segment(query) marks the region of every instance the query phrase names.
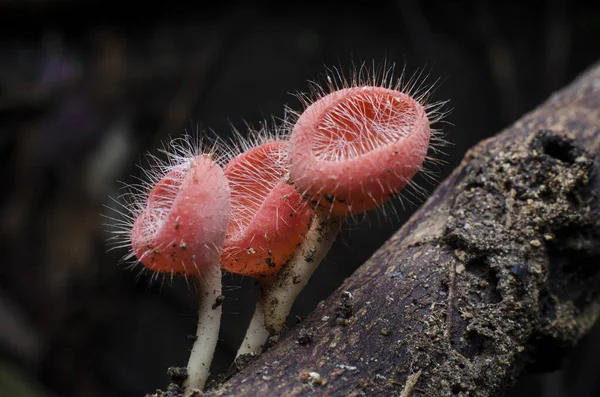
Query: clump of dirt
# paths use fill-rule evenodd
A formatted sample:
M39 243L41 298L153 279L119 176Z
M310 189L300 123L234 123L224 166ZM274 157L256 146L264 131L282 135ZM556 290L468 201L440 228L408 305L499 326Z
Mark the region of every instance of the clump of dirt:
M348 320L351 318L354 312L354 298L352 294L347 291L343 291L335 309L335 320L336 324L341 325L347 325Z
M299 335L297 341L299 345L306 345L311 343L313 339L313 331L310 329L303 328L299 331Z

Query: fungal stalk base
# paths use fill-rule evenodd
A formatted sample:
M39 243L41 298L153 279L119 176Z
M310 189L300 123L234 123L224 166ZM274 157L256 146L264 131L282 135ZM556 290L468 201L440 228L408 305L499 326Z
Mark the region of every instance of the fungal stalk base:
M293 304L297 297L307 284L313 273L325 257L332 245L340 229L341 219L335 218L325 218L315 214L309 230L300 246L291 259L283 268L273 283L261 289L261 297L264 307L264 324L270 335L278 335L285 323Z
M196 339L193 345L187 367L188 376L184 384L185 390L194 389L202 390L209 375L210 367L218 339L219 330L222 311L221 304L221 295L222 289L220 268L216 265L214 268L197 278L199 298L198 325L196 335Z

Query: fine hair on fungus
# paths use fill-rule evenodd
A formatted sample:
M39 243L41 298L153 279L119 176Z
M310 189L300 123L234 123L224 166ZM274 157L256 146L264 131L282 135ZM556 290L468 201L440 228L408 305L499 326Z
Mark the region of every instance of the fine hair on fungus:
M302 112L291 112L296 116L290 127L292 131L290 142L290 178L300 193L324 216L347 218L378 208L396 196L409 184L416 173L422 170L424 161L435 162L436 158L427 156L428 149L436 150L445 144L440 132L431 126L444 118L444 102L428 102L433 86L425 86L423 72L404 82L404 70L399 79L393 79L394 66L388 67L384 64L379 70L366 67L363 63L348 80L335 68L326 77L327 85L323 86L313 83L309 94L299 95L306 109Z
M268 337L280 334L295 300L329 250L344 221L360 216L371 210L385 214L385 206L408 186L420 196L423 191L411 180L419 172L428 178L431 174L423 165L439 161L427 155L445 144L441 134L433 125L443 120L445 102L430 102L431 86L424 85L423 71L404 83L404 69L399 79L393 79L394 66L384 64L380 67L359 65L348 79L337 69L329 69L323 86L313 83L309 94L299 94L305 110L294 112L279 126L250 132L250 138L243 138L237 131L233 144L222 153L219 140L206 152L188 136L171 141L162 151L167 157L166 162L150 155L155 164L144 172L144 182L130 187L130 193L120 220L112 219L117 247L130 248L124 261L134 261L136 267L153 274L152 280L180 275L195 283L199 296L198 328L187 368L186 389L202 389L207 379L218 336L221 313L221 270L254 278L260 283L260 298L238 354L260 354Z
M286 182L288 142L284 134L275 128L270 129L266 127L258 131L251 131L248 139L236 133L235 149L231 149L230 158L224 169L231 190L232 210L221 263L223 269L234 273L252 277L259 281L261 288L261 297L257 302L255 312L237 355L252 353L259 354L269 335L265 327L264 310L264 293L284 266L293 256L308 231L313 212L293 187Z
M328 89L314 86L311 95L301 95L306 109L287 125L292 130L289 145L289 182L316 211L308 233L293 257L263 295L268 298L265 302L265 325L272 335L280 332L295 300L330 248L344 219L362 214L367 211L380 208L399 193L422 167L430 145L444 142L431 124L443 118L443 102L426 104L430 90L414 89L420 75L404 84L401 78L393 83L391 76L394 69L385 67L379 73L374 67L370 70L362 65L348 81L336 70L336 78L327 77Z
M199 142L194 143L188 136L171 141L162 151L167 157L166 162L151 155L155 165L145 172L145 181L140 185L131 187L130 200L123 222L117 224L117 236L128 241L132 250L126 258L134 258L148 270L162 275L182 275L195 281L199 296L199 315L196 341L193 346L187 368L186 388L202 389L207 378L217 341L221 314L220 305L215 305L221 295L221 280L220 261L231 209L229 186L223 170L214 159L215 152L203 153Z
M278 135L269 136L268 130L262 130L249 139L238 137L238 145L244 148L225 165L224 172L229 182L231 193L232 209L221 264L225 270L255 278L262 283L268 283L294 253L296 247L302 240L307 231L312 211L292 186L285 182L284 176L288 173L287 158L288 142Z

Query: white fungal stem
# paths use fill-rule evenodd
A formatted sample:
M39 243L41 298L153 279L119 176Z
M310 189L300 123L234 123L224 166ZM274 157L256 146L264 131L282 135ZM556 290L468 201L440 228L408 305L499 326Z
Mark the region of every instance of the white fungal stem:
M185 390L194 389L202 390L209 375L210 367L218 339L222 311L221 304L221 296L222 288L220 267L216 266L208 272L197 278L199 299L198 322L196 334L196 339L193 345L187 367L187 372L188 376L184 384Z
M274 282L261 289L261 297L264 307L264 324L270 335L278 335L285 323L294 302L309 280L315 270L325 257L336 237L340 229L341 220L324 218L318 215L313 218L310 227L302 243L290 261L285 265L277 276Z
M269 333L265 326L263 300L259 299L257 302L254 314L247 330L243 341L237 353L236 358L245 354L252 354L259 355L262 351L264 345L269 337Z

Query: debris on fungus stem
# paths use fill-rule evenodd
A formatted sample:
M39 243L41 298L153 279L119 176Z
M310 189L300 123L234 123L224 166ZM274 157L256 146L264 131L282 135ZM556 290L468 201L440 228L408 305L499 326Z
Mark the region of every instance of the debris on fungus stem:
M341 220L326 219L313 215L308 231L292 256L273 280L262 285L260 297L256 305L256 309L236 357L245 354L260 354L269 336L277 336L283 327L297 297L307 284L313 273L325 257L340 230Z
M287 172L287 142L279 137L273 137L265 130L252 140L246 141L238 136L243 151L234 155L224 168L224 172L229 181L232 201L232 214L228 227L221 264L224 270L256 278L262 286L269 285L292 256L308 230L312 211L292 186L285 182L284 176ZM253 316L237 355L248 354L259 354L269 335L265 328L263 299L259 299Z
M202 390L208 377L212 360L215 350L220 327L220 321L222 313L222 308L219 300L221 296L222 288L220 267L211 267L202 277L196 277L197 286L199 293L199 300L198 319L196 335L187 366L187 377L184 383L184 387L188 389L192 388Z
M264 310L265 325L270 335L277 335L281 331L297 297L307 284L313 273L325 257L340 230L341 219L326 219L316 216L312 220L310 228L303 241L290 260L278 275L274 282L264 287L262 295Z
M172 152L168 152L170 163L161 163L147 174L150 179L139 193L133 194L134 201L128 217L132 222L128 235L132 251L129 256L134 256L146 269L167 276L180 275L192 278L196 283L199 296L199 313L197 334L187 368L188 375L184 386L189 389L202 389L209 374L210 366L218 338L221 314L221 307L214 302L221 293L221 272L219 264L231 208L229 188L227 180L222 169L209 155L200 153L185 140L171 142Z

